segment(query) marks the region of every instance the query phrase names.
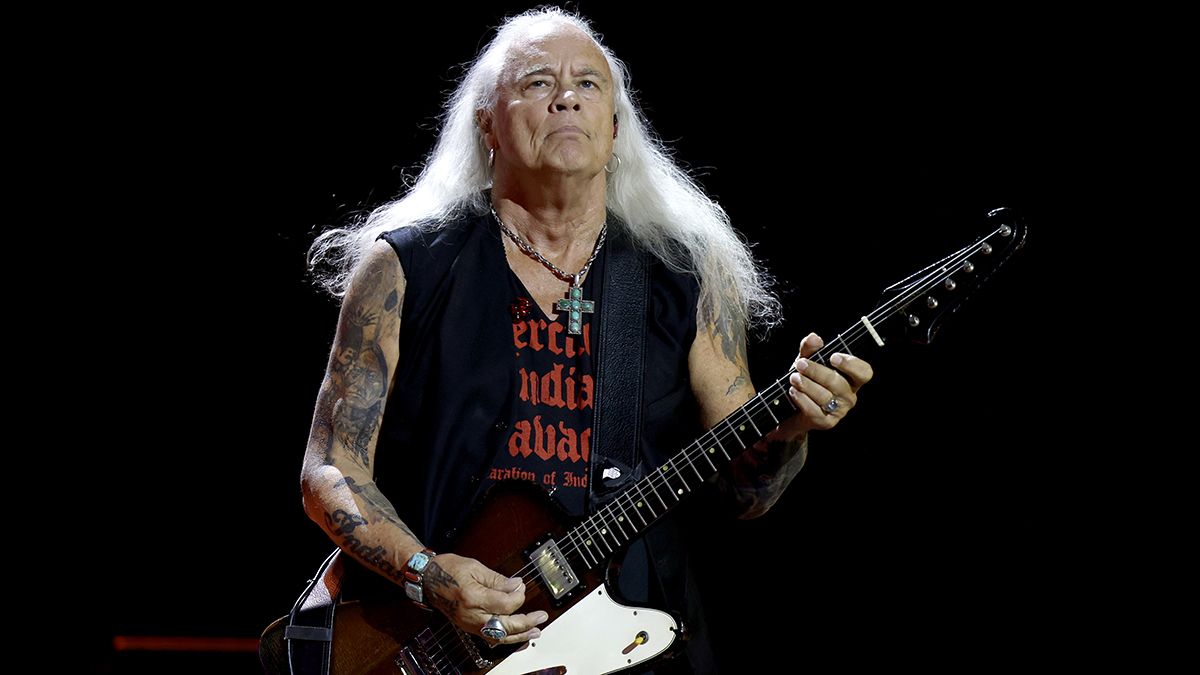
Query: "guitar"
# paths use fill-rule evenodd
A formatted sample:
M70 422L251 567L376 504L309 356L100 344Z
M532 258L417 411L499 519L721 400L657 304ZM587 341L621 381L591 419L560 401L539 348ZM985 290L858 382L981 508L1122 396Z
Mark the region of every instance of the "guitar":
M729 462L796 411L788 395L790 370L678 453L586 518L571 523L538 486L516 480L495 484L460 535L454 553L476 559L505 576L522 576L527 586L525 612L546 611L550 618L541 628L541 636L525 644L489 649L477 635L464 633L438 613L425 611L408 602L401 588L379 579L381 590L360 599L339 598L334 607L329 673L336 675L431 675L488 673L492 675L610 673L645 667L674 648L683 627L672 614L653 608L626 606L612 597L609 563L629 544ZM826 366L833 352L853 353L879 349L898 335L923 344L932 340L944 320L1024 244L1027 229L1022 219L1006 208L989 212L990 233L885 289L880 304L808 358ZM262 639L280 644L286 616L268 627ZM337 584L324 565L319 573L329 587Z

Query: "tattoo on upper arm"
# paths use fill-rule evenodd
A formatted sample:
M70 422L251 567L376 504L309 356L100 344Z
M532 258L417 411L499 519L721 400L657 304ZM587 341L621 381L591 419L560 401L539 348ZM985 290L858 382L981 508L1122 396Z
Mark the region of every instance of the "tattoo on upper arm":
M331 359L329 377L336 399L332 403L332 425L338 442L350 453L350 457L364 468L369 468L371 443L381 423L389 379L389 365L381 340L382 336L391 332L399 318L395 310L399 303L396 271L384 265L374 265L358 278L359 287L354 292L355 299L364 297L365 301L349 300L355 304L345 307L336 350ZM384 313L370 307L383 307Z
M744 367L747 363L747 355L746 333L744 327L730 319L726 314L718 315L714 328L716 333L720 338L723 353L729 361Z
M718 316L712 328L715 337L719 338L723 354L728 361L737 366L740 371L728 387L725 396L732 396L749 382L747 347L746 333L743 326L731 320L725 314Z
M731 384L726 391L726 396L730 396L745 384L747 380L745 376L740 373Z
M343 395L335 404L334 419L339 440L365 468L369 466L369 446L382 416L384 394L386 390L388 366L382 348L377 341L379 317L360 308L351 314L343 329L344 333L341 348L331 365L340 381Z

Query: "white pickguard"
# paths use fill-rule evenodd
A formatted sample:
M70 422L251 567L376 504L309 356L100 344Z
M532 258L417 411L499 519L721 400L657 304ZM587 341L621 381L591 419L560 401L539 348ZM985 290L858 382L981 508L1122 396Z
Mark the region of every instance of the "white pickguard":
M491 675L521 675L546 669L565 667L567 675L600 675L632 667L664 652L675 640L679 626L671 614L653 609L625 606L613 601L605 586L601 585L548 625L542 627L542 635L523 649L510 655L487 673ZM631 648L640 632L644 632L649 636L643 643Z

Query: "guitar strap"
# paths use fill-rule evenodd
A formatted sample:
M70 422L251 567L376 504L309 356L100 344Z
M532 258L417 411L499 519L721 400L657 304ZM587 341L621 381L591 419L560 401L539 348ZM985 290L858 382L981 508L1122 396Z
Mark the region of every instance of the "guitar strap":
M333 621L342 579L342 566L339 549L335 549L322 564L286 618L283 634L286 645L286 671L270 669L270 672L283 672L292 675L328 675L330 666Z
M645 253L634 245L610 212L609 231L615 233L605 265L601 300L606 306L600 310L595 406L592 441L592 470L588 486L590 511L593 512L634 480L638 464L642 422L642 382L644 370L646 321L649 287L649 268Z

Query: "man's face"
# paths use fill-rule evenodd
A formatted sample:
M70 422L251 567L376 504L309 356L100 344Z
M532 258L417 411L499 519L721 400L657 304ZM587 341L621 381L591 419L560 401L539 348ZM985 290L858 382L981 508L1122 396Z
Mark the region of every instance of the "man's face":
M495 109L481 113L480 122L488 147L495 149L495 169L498 174L505 171L532 174L552 172L591 177L599 173L610 158L615 134L613 79L603 54L587 36L574 29L555 26L530 35L511 49L499 86Z

